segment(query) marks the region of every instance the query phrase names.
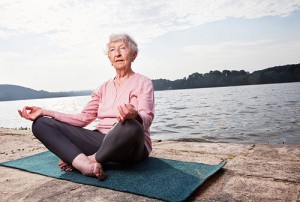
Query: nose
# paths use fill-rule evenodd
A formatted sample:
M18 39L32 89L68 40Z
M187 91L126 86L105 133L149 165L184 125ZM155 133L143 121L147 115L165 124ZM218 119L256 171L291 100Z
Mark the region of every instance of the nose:
M115 52L116 57L117 56L118 56L122 55L120 54L120 50L117 48Z

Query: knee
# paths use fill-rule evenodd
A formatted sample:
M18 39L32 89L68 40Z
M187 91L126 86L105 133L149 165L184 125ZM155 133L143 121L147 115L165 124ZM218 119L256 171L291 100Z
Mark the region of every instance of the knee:
M131 120L127 120L122 124L124 128L124 132L125 130L127 134L132 134L134 136L142 136L143 138L144 134L144 130L143 127L138 121L134 119L129 119Z
M40 125L43 125L48 121L46 120L50 118L47 117L41 117L37 118L37 119L33 121L32 126L32 128L35 128Z
M40 132L45 129L45 126L49 125L50 119L52 118L44 117L39 117L39 118L35 120L32 124L32 133L35 134L33 135L37 137Z

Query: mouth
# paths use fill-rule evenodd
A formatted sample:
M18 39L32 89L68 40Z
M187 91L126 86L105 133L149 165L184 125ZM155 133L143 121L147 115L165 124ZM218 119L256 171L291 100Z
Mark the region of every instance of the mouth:
M118 59L114 61L118 62L123 62L125 60L121 59Z

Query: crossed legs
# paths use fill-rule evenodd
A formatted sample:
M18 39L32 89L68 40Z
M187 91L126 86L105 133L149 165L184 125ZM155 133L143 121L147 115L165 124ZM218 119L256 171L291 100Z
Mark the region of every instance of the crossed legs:
M84 175L95 176L102 180L105 178L105 174L102 168L102 164L108 162L116 162L130 164L134 164L140 162L148 156L148 152L144 145L144 132L143 128L137 120L127 120L123 123L118 123L106 134L103 133L69 125L47 117L41 117L33 122L32 131L36 138L40 140L47 148L61 159L59 165L64 171L72 171L72 166L78 170Z

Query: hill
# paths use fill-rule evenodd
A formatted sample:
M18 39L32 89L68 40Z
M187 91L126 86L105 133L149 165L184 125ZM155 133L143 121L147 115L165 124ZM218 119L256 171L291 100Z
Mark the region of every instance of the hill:
M243 70L238 71L234 70L224 70L221 72L217 70L209 72L204 74L194 73L185 78L172 81L164 79L153 80L155 90L185 89L192 88L218 87L227 86L247 85L262 84L277 83L296 82L300 82L300 64L294 64L290 65L278 66L257 71L250 73Z
M33 89L20 86L16 85L15 85L4 84L0 85L0 101L20 100L31 99L49 98L54 97L61 97L76 96L87 95L91 94L91 91L80 91L60 92L49 92L41 90L39 91Z
M294 82L300 82L300 64L293 64L289 65L279 66L269 68L262 70L256 71L252 73L247 72L243 70L238 71L234 70L212 71L208 73L202 74L196 72L182 79L178 79L173 81L165 79L159 79L153 80L154 89L157 90L183 89L194 88L217 87L228 86L247 85L260 84L279 83ZM0 101L31 99L75 96L90 95L92 91L91 90L83 91L58 92L36 91L36 90L20 86L4 84L5 85L0 85Z

